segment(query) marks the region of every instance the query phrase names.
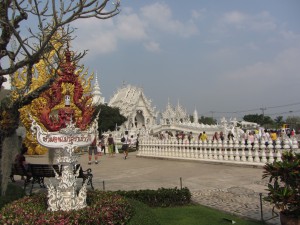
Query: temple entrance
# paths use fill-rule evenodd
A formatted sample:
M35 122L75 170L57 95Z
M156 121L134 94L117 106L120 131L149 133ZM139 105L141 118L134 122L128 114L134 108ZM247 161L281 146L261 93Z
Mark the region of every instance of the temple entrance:
M145 119L143 115L143 111L139 110L136 112L135 123L135 127L137 128L141 128L144 124L145 126Z

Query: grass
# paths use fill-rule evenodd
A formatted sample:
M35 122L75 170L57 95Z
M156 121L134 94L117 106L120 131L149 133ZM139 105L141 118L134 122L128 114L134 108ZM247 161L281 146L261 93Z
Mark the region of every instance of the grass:
M203 206L199 205L191 205L189 206L178 207L162 208L153 208L152 211L161 225L220 225L225 225L232 224L231 220L235 221L239 225L257 225L266 224L258 221L252 221L240 218L236 216L230 215L220 211Z
M135 200L129 199L129 200L133 207L135 212L128 225L193 225L228 225L233 223L228 220L233 220L239 225L260 225L265 224L260 222L247 220L236 216L230 215L220 211L203 206L199 205L191 205L179 207L159 208L151 208L143 203ZM24 196L25 193L21 187L10 182L7 191L6 196L0 196L0 209L6 204L20 198Z

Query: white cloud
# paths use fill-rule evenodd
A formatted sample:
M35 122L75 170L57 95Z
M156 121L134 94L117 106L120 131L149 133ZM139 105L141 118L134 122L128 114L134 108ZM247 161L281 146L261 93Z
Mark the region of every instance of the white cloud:
M191 12L191 15L192 19L198 19L196 20L203 19L205 15L204 14L206 13L206 9L196 10L193 9Z
M122 10L122 13L111 19L100 21L96 19L79 20L75 25L78 29L77 33L78 39L75 40L76 48L80 50L86 49L90 50L88 57L97 54L105 54L111 52L116 51L120 41L138 41L142 43L147 51L154 52L160 52L161 50L159 39L164 35L173 34L183 37L189 37L199 32L192 19L184 23L173 18L171 9L166 4L158 3L153 4L142 7L139 13L134 13L132 8L127 7ZM190 17L194 19L197 15L195 10Z
M300 48L291 48L283 51L275 57L272 61L266 62L256 62L255 64L249 65L245 67L235 71L227 76L227 80L243 80L246 82L254 81L261 82L272 82L276 81L283 82L293 82L298 79L298 74L300 70L300 65L298 60L300 57Z
M147 37L145 28L145 24L141 20L136 14L132 14L130 15L125 15L121 17L118 18L116 26L118 36L124 39L131 40L141 40L146 38Z
M159 52L161 51L159 43L152 41L145 43L144 45L146 49L150 52Z
M166 4L160 3L154 3L154 4L146 6L142 8L141 9L141 18L145 20L145 23L147 23L150 29L157 29L163 32L168 32L186 37L192 36L198 32L197 28L193 22L190 22L184 23L178 20L174 19L173 18L171 9Z
M231 24L236 24L234 25L241 24L246 20L246 15L243 14L243 13L236 11L232 11L234 12L227 13L224 15L222 20L226 23Z
M224 26L233 26L237 29L242 29L256 31L269 31L274 30L278 27L274 19L270 14L269 12L265 11L262 12L258 14L252 15L237 11L233 11L231 12L226 13L221 17L220 22L220 24Z

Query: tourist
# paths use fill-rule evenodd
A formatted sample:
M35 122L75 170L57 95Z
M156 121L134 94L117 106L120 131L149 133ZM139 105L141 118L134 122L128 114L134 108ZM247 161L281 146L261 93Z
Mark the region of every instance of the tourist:
M111 157L113 157L114 151L114 140L111 133L110 135L109 133L109 136L107 140L108 146L108 150L110 158Z
M97 150L98 156L101 156L102 154L102 148L101 141L99 141L97 145Z
M273 147L275 150L275 147L277 139L277 134L276 130L271 130L271 132L270 137L272 141Z
M29 170L29 166L28 165L30 164L28 164L24 155L27 151L28 149L24 143L22 143L21 150L21 152L16 155L15 158L15 163L19 166L23 167L24 170L27 171L27 174L30 174ZM28 182L30 180L31 176L27 176L27 180L26 181ZM21 179L24 180L24 178L22 175Z
M269 143L270 135L268 131L269 130L264 130L263 137L264 138L266 147L268 148Z
M293 128L291 131L291 137L294 137L295 134L295 130Z
M228 140L233 140L234 136L232 132L230 130L227 136Z
M203 142L207 142L207 138L208 140L205 130L201 136L201 141Z
M124 159L126 160L128 156L129 145L131 144L131 141L128 134L128 131L125 131L125 135L121 138L122 144L122 148L124 155Z
M198 136L198 141L201 141L202 134L201 132Z
M212 140L214 142L218 142L219 138L219 136L218 132L215 132Z
M248 134L245 130L244 133L242 135L242 139L244 144L247 145L248 143Z
M291 133L290 129L286 129L286 134L290 139L291 137Z
M98 155L96 143L96 137L93 142L89 147L88 150L89 148L89 157L88 155L89 160L88 164L91 165L92 161L91 163L92 157L93 152L94 154L95 164L98 164Z
M251 149L252 151L254 147L254 143L255 137L253 132L249 132L248 138L249 144L251 145Z
M223 144L224 139L224 135L222 131L221 130L219 137Z
M105 140L105 136L103 135L100 136L101 148L101 152L105 153L103 154L106 155Z
M193 143L194 139L192 132L191 132L188 134L188 138L189 144Z

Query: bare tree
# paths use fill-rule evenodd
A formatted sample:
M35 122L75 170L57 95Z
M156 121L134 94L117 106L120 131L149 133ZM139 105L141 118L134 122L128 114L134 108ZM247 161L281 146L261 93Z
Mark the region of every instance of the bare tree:
M59 41L64 43L70 40L74 29L69 26L73 21L80 19L95 18L103 20L113 17L119 13L120 1L118 0L109 5L110 0L47 0L0 0L0 26L1 30L0 39L0 88L6 80L3 75L11 75L20 69L27 68L27 81L25 87L21 91L25 94L13 102L11 98L4 98L0 103L0 160L2 157L2 145L5 139L14 135L19 123L19 114L18 109L25 105L30 104L32 100L36 98L52 84L55 78L51 78L40 87L28 93L26 93L30 86L33 74L32 69L37 62L42 59L47 61L47 54L54 50L53 41L57 32L61 30L61 35ZM52 66L51 70L56 69L60 59L56 62L52 62L48 64ZM78 60L85 55L86 51L74 57ZM7 120L11 123L7 126Z

